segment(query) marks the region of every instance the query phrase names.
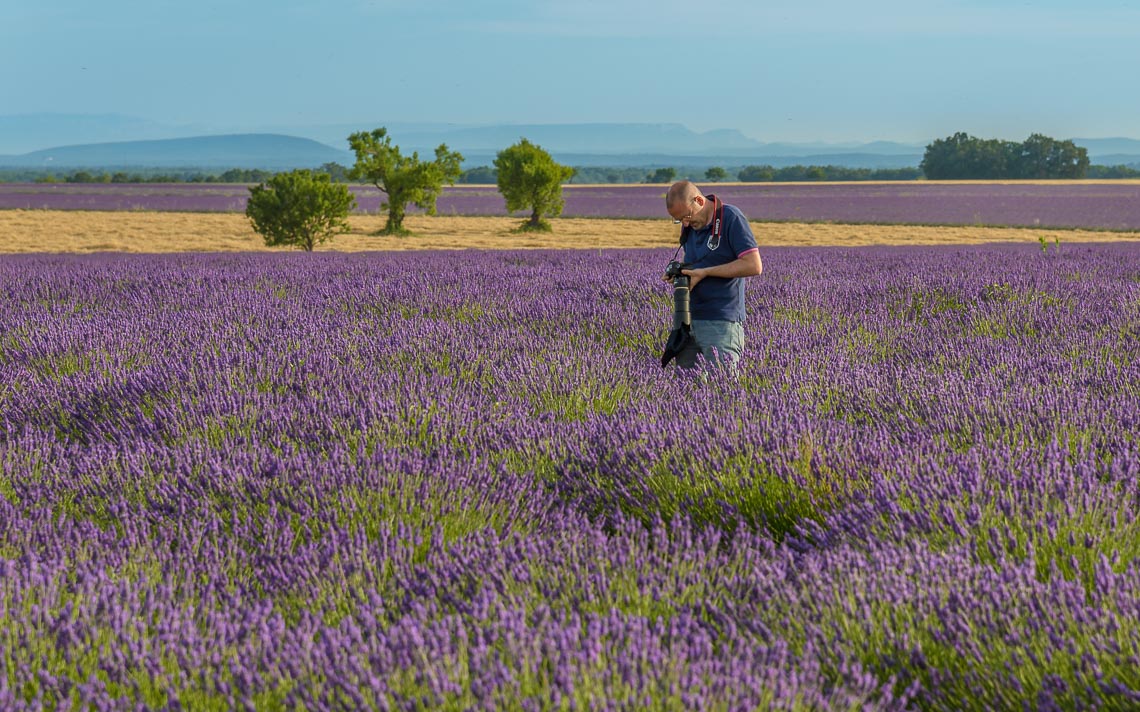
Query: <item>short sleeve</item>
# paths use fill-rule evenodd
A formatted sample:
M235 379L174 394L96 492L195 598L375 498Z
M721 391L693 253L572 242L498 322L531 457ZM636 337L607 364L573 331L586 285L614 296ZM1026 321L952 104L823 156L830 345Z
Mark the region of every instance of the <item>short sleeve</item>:
M728 236L734 255L738 258L750 252L759 249L749 223L741 211L733 206L726 206L729 210L732 217L729 227Z

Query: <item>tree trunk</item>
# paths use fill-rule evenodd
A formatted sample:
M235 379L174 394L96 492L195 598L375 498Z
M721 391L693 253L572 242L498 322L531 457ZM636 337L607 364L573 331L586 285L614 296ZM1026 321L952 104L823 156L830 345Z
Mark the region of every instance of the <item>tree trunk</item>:
M391 203L389 207L388 222L382 234L394 234L398 235L404 233L403 222L405 215L405 207L402 205L398 205Z

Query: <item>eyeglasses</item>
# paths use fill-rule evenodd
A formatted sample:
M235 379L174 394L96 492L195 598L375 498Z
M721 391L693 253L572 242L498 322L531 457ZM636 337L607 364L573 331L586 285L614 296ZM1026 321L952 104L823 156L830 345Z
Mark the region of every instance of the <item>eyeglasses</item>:
M690 212L686 215L681 218L673 218L673 224L680 224L684 222L691 221L694 211L690 209ZM690 199L689 204L690 204L696 201L696 196Z

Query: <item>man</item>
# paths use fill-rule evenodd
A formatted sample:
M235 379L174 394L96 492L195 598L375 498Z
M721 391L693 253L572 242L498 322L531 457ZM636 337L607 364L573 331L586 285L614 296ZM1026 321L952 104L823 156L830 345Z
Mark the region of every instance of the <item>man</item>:
M667 213L682 226L680 240L684 250L684 263L689 267L681 272L690 277L691 338L676 357L679 366L687 368L696 365L699 353L712 366L725 365L734 369L742 354L744 345L743 322L745 318L745 278L761 274L762 264L757 245L747 219L739 209L722 201L711 194L706 196L691 181L679 181L671 186L666 197Z

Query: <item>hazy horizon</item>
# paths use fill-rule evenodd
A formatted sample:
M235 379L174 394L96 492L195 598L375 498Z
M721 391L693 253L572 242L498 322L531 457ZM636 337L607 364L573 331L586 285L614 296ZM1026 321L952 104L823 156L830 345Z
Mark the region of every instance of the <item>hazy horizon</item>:
M489 0L483 3L351 0L336 7L292 0L186 4L116 0L94 5L73 0L12 6L0 31L0 81L5 88L0 114L116 114L194 131L255 131L287 126L411 124L498 125L605 123L680 124L696 132L730 128L760 142L864 143L880 140L915 144L963 130L977 136L1022 140L1031 133L1069 137L1140 137L1140 95L1131 89L1130 67L1140 66L1140 10L1106 0L1083 3L962 0L956 2L877 0L857 5L831 0L784 0L755 4L739 0L705 3L581 0L571 3Z

